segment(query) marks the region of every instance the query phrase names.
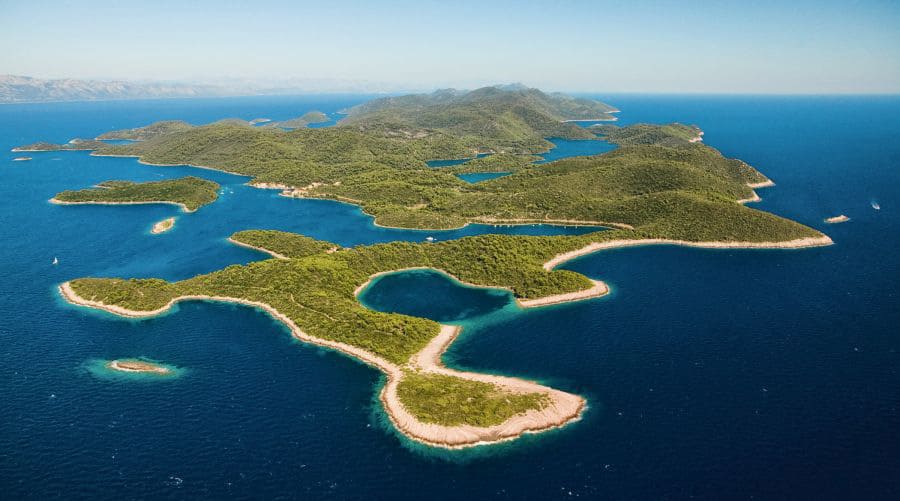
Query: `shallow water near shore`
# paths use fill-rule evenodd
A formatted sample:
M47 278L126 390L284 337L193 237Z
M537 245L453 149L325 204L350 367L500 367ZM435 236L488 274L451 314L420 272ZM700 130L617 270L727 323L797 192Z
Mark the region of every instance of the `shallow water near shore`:
M364 100L365 96L276 97L0 106L0 309L0 487L8 498L288 497L493 498L723 498L890 498L900 487L900 364L899 309L900 185L900 97L704 97L597 95L621 110L617 124L677 121L702 127L705 142L762 170L777 186L758 190L763 202L752 205L821 229L835 240L834 246L802 250L710 250L662 246L609 250L563 265L609 283L614 294L597 300L525 310L513 305L504 291L467 288L430 273L389 275L372 285L363 298L370 307L420 315L465 326L443 360L453 367L529 378L587 397L590 408L582 420L561 430L470 451L441 451L408 442L385 423L376 396L383 377L370 367L335 352L294 341L285 327L257 309L209 302L186 302L159 318L129 320L64 304L55 291L59 282L82 276L181 278L267 257L224 240L234 231L251 228L283 229L348 245L400 240L446 239L494 231L546 234L595 231L591 228L469 226L447 232L380 229L355 206L326 201L290 199L244 185L248 178L195 168L146 166L127 158L96 158L84 152L34 153L30 162L13 162L11 147L40 140L63 141L168 118L203 123L228 117L288 119L316 109L330 114ZM170 206L54 206L46 201L56 192L112 179L150 180L197 175L223 184L220 200L190 215ZM184 375L159 384L99 378L85 368L90 361L142 357L185 369ZM152 223L178 215L172 231L150 236ZM830 226L823 219L843 212L852 221ZM551 151L577 155L581 142Z

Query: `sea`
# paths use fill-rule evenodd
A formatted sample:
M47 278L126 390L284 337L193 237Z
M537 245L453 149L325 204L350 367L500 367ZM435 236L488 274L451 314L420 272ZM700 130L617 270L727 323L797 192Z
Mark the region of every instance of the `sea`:
M361 296L368 308L419 315L465 327L443 359L452 367L528 378L587 397L588 409L581 420L564 428L497 445L450 452L411 442L391 428L375 395L385 380L378 371L342 354L294 341L285 328L257 309L234 305L187 301L157 319L128 320L67 304L57 294L58 283L78 277L157 277L176 280L268 257L225 241L235 231L258 228L292 231L348 246L393 241L447 240L483 233L574 234L592 230L578 227L472 225L452 231L412 231L377 227L357 206L329 201L291 199L245 185L249 178L199 168L146 166L130 158L97 158L85 152L12 153L11 147L38 141L62 142L161 120L179 119L198 124L231 117L285 119L318 109L337 121L341 110L372 97L359 95L294 96L3 105L0 113L0 499L144 499L149 498L344 499L897 499L900 485L900 96L735 96L591 95L620 108L618 124L679 122L701 126L706 143L763 171L777 186L758 190L763 201L751 205L823 230L836 244L805 250L715 250L652 246L605 251L567 263L564 267L610 283L613 293L601 299L521 311L503 291L468 288L436 273L418 272L382 277ZM172 206L58 206L47 202L55 193L113 179L146 181L196 175L222 184L218 201L187 215ZM103 370L103 360L142 357L179 368L173 378L117 377ZM548 159L608 151L612 145L556 140ZM151 236L152 223L176 215L173 231ZM851 221L829 226L823 219L843 213Z

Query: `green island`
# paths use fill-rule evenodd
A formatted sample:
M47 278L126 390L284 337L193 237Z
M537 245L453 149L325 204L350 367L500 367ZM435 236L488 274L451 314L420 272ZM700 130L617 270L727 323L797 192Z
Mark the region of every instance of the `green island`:
M443 366L440 356L459 334L459 328L416 317L368 310L356 298L374 276L415 268L437 269L467 284L508 289L522 308L595 298L609 292L605 284L556 266L579 256L616 247L656 244L735 248L798 248L831 244L829 237L809 227L738 203L756 197L752 189L772 182L745 162L728 158L700 141L700 129L682 124L580 127L567 120L608 119L611 106L530 89L490 87L469 92L448 91L375 100L352 109L336 128L284 130L227 122L163 132L129 145L103 145L94 155L132 155L152 164L192 164L248 175L255 186L281 189L286 196L323 198L359 204L381 224L412 228L451 228L474 222L506 224L543 222L603 226L595 232L576 236L529 236L483 235L436 243L397 242L348 248L288 232L249 230L232 234L230 241L265 252L273 258L235 266L176 282L154 279L79 278L60 285L60 292L69 302L132 317L149 317L165 312L180 300L228 301L262 309L286 325L297 339L343 352L376 367L388 376L379 398L393 424L407 437L430 445L453 448L492 443L564 425L579 418L587 402L582 397L522 379L459 371ZM535 157L550 148L546 137L611 141L619 148L601 155L534 164ZM508 176L473 185L457 179L454 173L512 171ZM476 157L480 152L491 154L450 168L428 168L427 160Z
M307 128L310 124L323 123L329 121L327 115L319 111L310 111L299 117L282 121L272 122L265 124L266 127L278 127L288 129Z
M112 131L102 134L95 139L100 140L119 140L142 141L148 140L160 135L172 133L182 132L193 127L185 121L160 121L148 126L136 128Z
M58 193L50 200L54 203L69 204L126 204L169 203L179 205L186 212L192 212L216 200L220 186L215 182L191 176L167 180L138 183L138 182L116 180L99 183L96 187L80 190L69 190Z
M30 152L53 151L88 151L101 149L109 144L98 140L88 140L77 138L63 144L57 144L46 142L39 142L14 148L10 151L15 152Z
M697 236L696 223L716 225L701 238L743 239L740 228L748 223L782 226L788 223L774 215L734 205L734 200L753 200L753 187L769 180L744 162L723 157L716 149L690 139L698 137L699 129L679 124L584 128L564 120L606 114L610 107L597 102L567 98L533 89L508 91L492 87L464 93L441 91L429 95L379 99L351 109L338 127L287 131L225 121L203 126L184 128L186 124L150 125L154 133L148 139L127 145L100 145L93 155L134 155L146 163L165 165L198 165L250 176L256 186L282 189L286 196L325 198L358 204L381 225L406 228L439 229L455 228L470 223L565 222L573 221L627 228L685 225L678 238ZM533 164L534 155L547 151L551 145L544 137L592 140L607 139L620 147L604 155L566 159L546 164ZM513 171L512 175L473 185L458 179L456 173ZM428 160L475 157L480 151L493 154L449 169L427 168ZM731 227L732 236L721 233Z

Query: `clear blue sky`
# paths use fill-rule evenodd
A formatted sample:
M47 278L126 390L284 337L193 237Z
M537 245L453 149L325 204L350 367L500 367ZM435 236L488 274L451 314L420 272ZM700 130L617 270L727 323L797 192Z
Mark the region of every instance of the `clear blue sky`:
M222 77L340 79L394 83L405 88L468 87L489 83L518 81L547 89L578 91L792 93L900 93L900 1L630 1L344 1L340 0L302 1L76 1L0 0L0 72L30 76L119 79L210 80Z

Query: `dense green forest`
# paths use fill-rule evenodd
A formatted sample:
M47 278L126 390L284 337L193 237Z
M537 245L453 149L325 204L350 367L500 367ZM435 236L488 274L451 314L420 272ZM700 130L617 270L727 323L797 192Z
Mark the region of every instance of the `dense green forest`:
M193 127L185 121L160 121L145 127L111 131L98 136L98 140L121 140L144 141L162 135L185 131Z
M545 271L541 265L557 254L581 248L591 243L614 240L660 237L666 235L627 230L605 230L578 236L533 237L529 236L483 235L436 243L395 242L350 248L280 231L248 230L232 235L234 241L275 251L293 259L270 259L245 265L233 265L219 271L172 283L158 280L80 279L72 282L72 287L83 297L136 310L155 310L181 295L201 294L242 298L269 304L285 314L310 335L358 346L396 363L403 363L422 348L438 331L438 324L426 319L371 311L361 306L354 296L355 289L375 273L413 267L427 267L443 270L465 282L508 288L519 298L535 298L587 289L593 285L586 276L566 270Z
M542 409L550 399L542 393L513 394L502 390L493 384L445 375L407 371L398 387L398 397L405 408L422 422L438 424L446 426L467 425L486 427L500 424L515 415L534 409Z
M586 276L567 270L546 271L542 265L557 254L579 249L591 243L665 236L632 230L603 230L583 235L542 237L498 235L483 235L436 243L396 242L348 248L290 233L268 230L247 230L232 235L232 240L281 253L291 259L268 259L243 265L232 265L222 270L176 282L153 279L84 278L71 281L71 288L82 298L139 311L155 310L184 295L202 295L237 298L268 304L289 318L307 334L361 348L402 367L439 332L439 324L431 320L394 313L377 312L363 307L354 296L357 288L376 273L414 267L425 267L443 270L467 283L508 288L517 298L536 298L588 289L593 285ZM420 418L452 423L463 419L452 403L464 401L482 402L490 412L474 412L466 423L490 422L513 409L538 405L536 397L499 404L485 387L461 382L446 387L457 389L461 394L443 394L434 406L408 395L417 392L449 392L435 387L435 381L429 377L401 384L401 397L411 408L422 411Z
M72 190L64 191L55 195L54 200L62 202L81 203L99 202L103 203L150 202L167 202L180 204L188 211L193 211L216 200L218 195L219 183L191 176L168 180L138 183L130 181L107 181L99 184L95 187L81 190Z
M292 196L325 198L357 203L381 225L411 228L455 228L470 222L573 221L629 227L685 240L734 240L761 241L813 235L814 231L778 217L733 203L754 196L748 184L763 182L767 178L741 160L726 158L713 148L692 140L700 133L698 128L677 124L663 125L603 126L587 129L560 121L564 118L601 114L610 108L599 103L550 95L531 89L509 90L493 87L464 93L450 91L377 100L354 108L338 127L284 131L276 127L252 127L242 121L226 120L195 128L181 122L166 122L116 135L145 139L129 145L101 145L94 154L134 155L149 163L202 165L252 176L254 181L297 187L286 192ZM533 154L546 151L548 144L543 138L550 134L599 140L594 131L620 147L603 155L567 159L536 165ZM476 184L465 183L454 173L512 171L508 176ZM428 168L427 160L473 157L479 152L494 153L450 168ZM515 126L493 128L511 124L505 117L516 115ZM575 128L567 134L556 127Z
M798 223L735 203L753 194L748 185L767 178L742 161L726 158L718 151L695 140L700 130L680 124L582 128L563 120L606 117L611 108L600 103L525 89L492 87L465 93L450 91L377 100L351 110L338 127L284 131L277 127L254 127L239 119L195 127L174 121L115 134L140 140L130 145L98 145L97 155L134 155L149 163L201 165L252 176L255 181L291 186L287 195L343 200L361 205L379 224L415 228L450 228L473 222L575 221L618 228L576 236L547 237L484 235L437 243L396 242L348 248L290 233L256 230L237 232L231 239L287 257L237 265L177 282L154 279L83 278L71 281L71 288L82 298L141 311L155 310L184 295L203 295L236 298L268 304L288 317L308 335L356 346L403 368L441 329L429 319L369 310L358 302L354 291L374 274L411 267L436 268L472 284L508 288L517 298L531 299L589 289L593 283L585 276L568 270L545 270L542 265L557 254L612 240L654 238L706 242L780 242L823 235ZM515 414L544 405L541 395L501 395L494 386L410 372L397 388L404 405L426 422L483 426L500 422ZM171 200L198 206L213 200L218 185L202 187L192 180L183 192L163 185L196 178L155 183L106 183L103 188L60 193L61 199ZM535 164L535 155L548 150L547 136L600 141L598 134L619 147L606 154ZM464 183L454 173L511 171L512 175L476 184ZM447 168L428 168L428 160L475 157L479 152L492 154Z
M311 124L327 122L329 119L325 114L319 111L310 111L299 117L282 121L265 123L264 127L279 127L289 129L303 128L307 127Z

